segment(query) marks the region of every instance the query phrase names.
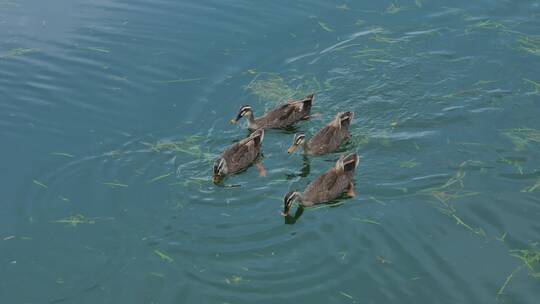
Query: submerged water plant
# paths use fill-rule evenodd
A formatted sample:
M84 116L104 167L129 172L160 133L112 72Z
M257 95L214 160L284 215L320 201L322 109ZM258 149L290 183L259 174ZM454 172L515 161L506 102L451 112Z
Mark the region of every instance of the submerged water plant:
M514 249L509 251L510 256L520 259L521 265L517 266L506 278L504 282L497 292L497 297L503 295L507 287L515 274L526 268L529 275L536 279L540 279L540 250L536 248L522 249Z
M63 219L60 219L52 222L55 223L65 224L68 226L75 227L81 224L95 224L97 219L93 218L86 218L84 215L80 214L75 214L77 215L72 215Z
M177 141L169 141L159 140L155 143L143 142L139 142L144 146L148 147L151 152L155 152L159 153L164 152L177 152L184 153L199 159L203 159L207 161L212 161L214 156L211 153L203 151L201 147L201 143L204 137L195 135L193 136L186 136L183 140Z
M540 179L538 179L534 185L524 188L521 192L534 192L538 190L540 190Z
M503 134L509 137L513 143L516 151L523 151L529 144L534 143L540 143L540 130L535 129L531 128L515 128L509 129L504 131Z
M32 53L38 52L39 50L40 49L26 48L15 48L2 55L0 55L0 59L16 57Z
M280 101L292 98L295 94L294 90L288 85L282 77L272 74L267 75L257 74L254 79L247 87L251 92L257 96L262 99L274 101Z
M480 194L479 192L464 191L464 179L466 174L463 168L467 165L467 160L461 164L457 172L442 185L440 186L428 188L421 191L421 193L431 194L440 204L435 207L442 213L455 220L456 224L461 226L474 233L481 236L486 237L485 231L479 227L474 227L463 220L459 215L455 206L450 203L453 200L461 199L466 197L473 196Z
M540 36L525 35L521 35L516 39L518 44L518 49L524 51L533 55L540 56Z
M316 76L310 74L293 76L286 79L276 74L252 71L256 74L251 82L245 88L264 101L268 101L277 103L296 98L300 98L310 94L326 90L332 89L333 85L329 79L323 82L319 81Z

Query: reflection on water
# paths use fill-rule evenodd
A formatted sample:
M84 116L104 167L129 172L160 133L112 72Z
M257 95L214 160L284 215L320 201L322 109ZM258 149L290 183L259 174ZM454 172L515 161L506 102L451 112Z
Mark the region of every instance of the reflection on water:
M260 303L291 302L322 303L536 303L539 296L540 136L540 79L537 72L540 68L540 6L534 1L400 1L336 2L328 1L255 3L251 1L109 1L0 1L0 136L2 140L0 234L0 298L7 303ZM297 209L294 215L280 217L285 192L303 188L335 162L339 153L312 158L285 153L295 132L315 133L338 112L353 110L352 141L339 152L356 151L362 156L355 178L356 197L318 208ZM289 99L313 92L317 94L312 110L316 115L288 130L269 130L263 142L265 177L260 177L256 166L228 178L222 188L212 184L212 164L223 149L249 134L242 127L228 124L241 104L249 104L260 114Z

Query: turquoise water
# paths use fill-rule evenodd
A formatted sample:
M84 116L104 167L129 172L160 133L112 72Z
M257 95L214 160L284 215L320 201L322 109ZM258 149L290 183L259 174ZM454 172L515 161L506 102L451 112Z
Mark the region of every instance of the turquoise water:
M73 1L0 0L0 156L0 303L538 303L540 296L540 65L540 2L536 1L266 1L119 1L113 0ZM297 130L313 134L340 111L354 111L353 140L344 150L358 152L362 159L356 173L356 197L328 207L304 211L296 221L286 223L280 213L284 194L303 187L334 164L338 153L306 160L299 154L287 156L286 149L292 142L292 132L267 131L263 145L267 177L259 177L255 167L225 181L238 187L217 187L211 183L211 163L227 146L247 135L245 128L228 124L242 104L250 104L257 115L290 98L300 97L315 91L314 118L297 125Z

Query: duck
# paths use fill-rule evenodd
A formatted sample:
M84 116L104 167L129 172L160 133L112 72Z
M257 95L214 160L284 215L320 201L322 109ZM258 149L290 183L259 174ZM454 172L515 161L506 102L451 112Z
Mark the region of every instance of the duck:
M264 137L264 129L259 129L252 133L246 138L234 144L226 149L215 161L213 167L213 182L218 185L226 176L238 173L246 169L256 162L259 173L262 177L266 175L264 168L258 160L262 153L262 144Z
M329 202L337 198L346 192L348 197L355 197L354 186L354 173L359 161L359 156L355 153L345 156L341 155L334 167L318 177L308 185L302 193L297 191L291 191L286 194L284 198L284 209L282 213L283 216L287 217L293 204L296 200L300 207L311 207L315 205Z
M244 116L247 120L248 129L252 131L254 130L267 128L276 129L286 128L301 120L309 119L312 103L314 98L314 94L311 94L300 100L291 100L276 107L259 118L255 118L252 107L248 105L243 105L239 110L236 118L231 120L231 124L236 124Z
M303 154L320 155L335 152L340 146L344 142L350 138L349 127L354 116L354 112L341 112L336 115L334 119L323 128L316 133L309 141L306 141L306 137L304 133L295 134L292 145L288 148L287 152L290 154L294 152L299 147L303 147Z

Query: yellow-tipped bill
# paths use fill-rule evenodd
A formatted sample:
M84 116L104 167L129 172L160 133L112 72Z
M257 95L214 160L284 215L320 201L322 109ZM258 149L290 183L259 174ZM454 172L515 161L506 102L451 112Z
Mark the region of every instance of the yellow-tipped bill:
M287 151L289 154L293 153L297 149L298 145L294 144L290 146Z

